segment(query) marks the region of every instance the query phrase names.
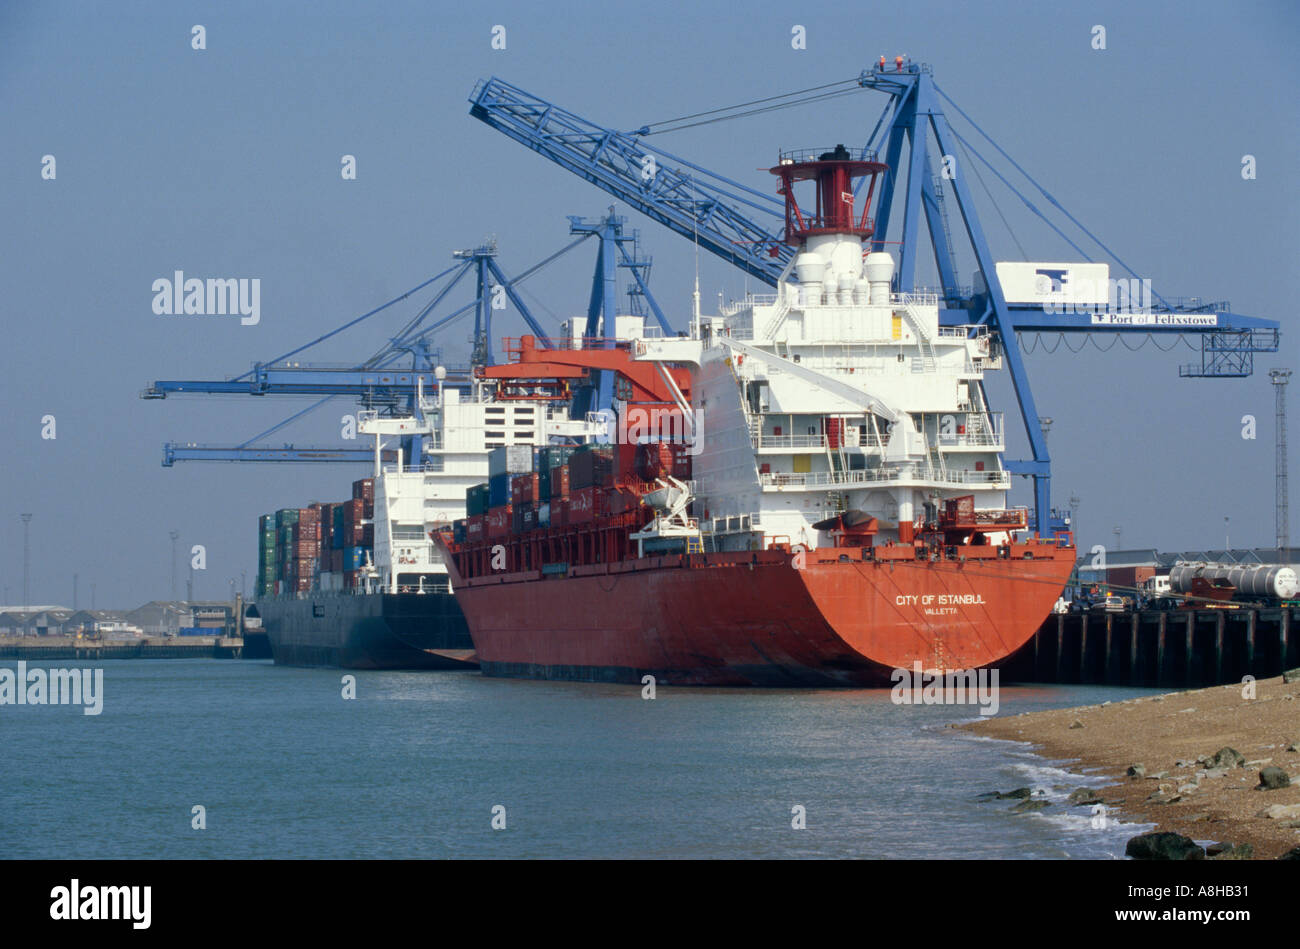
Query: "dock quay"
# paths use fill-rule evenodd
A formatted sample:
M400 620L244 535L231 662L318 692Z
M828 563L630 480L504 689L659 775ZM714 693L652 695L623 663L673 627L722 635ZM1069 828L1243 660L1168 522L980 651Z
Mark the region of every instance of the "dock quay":
M242 638L218 636L151 637L129 640L90 640L64 636L0 637L0 660L52 661L57 660L160 659L195 658L238 659L242 657L244 642Z
M1295 630L1298 610L1290 608L1243 608L1239 609L1099 611L1050 615L1029 642L1001 665L1003 681L1194 688L1242 681L1247 674L1261 680L1300 666L1300 649Z

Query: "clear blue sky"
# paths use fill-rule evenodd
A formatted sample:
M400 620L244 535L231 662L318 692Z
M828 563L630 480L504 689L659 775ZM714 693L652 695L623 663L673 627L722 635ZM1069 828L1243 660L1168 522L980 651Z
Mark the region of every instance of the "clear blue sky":
M71 603L73 573L80 574L81 605L126 606L169 594L169 529L208 549L196 597L225 596L229 577L254 576L256 515L280 507L343 498L361 467L159 465L164 440L238 443L303 406L306 400L196 397L144 403L137 395L154 378L225 378L355 316L451 264L450 252L496 234L505 268L516 273L568 242L566 214L600 215L611 198L466 115L474 81L496 74L603 124L623 128L854 76L882 53L932 63L940 85L1074 213L1165 293L1230 299L1236 312L1282 320L1285 352L1259 364L1298 366L1292 307L1298 212L1296 107L1300 10L1294 3L1218 3L960 4L793 5L759 0L750 3L544 4L6 3L0 6L0 270L4 309L0 489L0 579L12 604L22 597L22 511L32 511L32 601ZM1027 357L1041 414L1053 416L1054 500L1080 496L1081 543L1113 542L1112 526L1122 525L1124 546L1220 547L1228 515L1234 547L1273 543L1273 396L1264 372L1246 380L1189 381L1176 373L1195 354L1122 348ZM864 142L884 100L866 91L825 104L662 136L660 145L761 188L778 147ZM180 268L193 275L262 278L261 325L153 315L151 282ZM680 322L688 311L693 265L690 244L629 211L655 261L652 287ZM529 282L530 302L550 322L585 310L594 248L583 248ZM1073 259L1063 244L990 180L996 200L1031 259ZM413 312L409 307L314 354L321 361L366 357ZM340 406L273 439L337 444ZM746 290L744 275L705 259L701 277L706 301ZM983 221L999 258L1020 253L990 207ZM449 362L467 352L464 322L441 337ZM1239 437L1244 413L1259 417L1258 440ZM340 179L341 155L357 156L358 180ZM207 50L190 49L191 25L207 27ZM1242 155L1256 155L1258 179L1241 180ZM791 49L792 25L807 27L807 50ZM507 27L507 49L490 48L492 25ZM41 439L41 416L57 417L57 439ZM1093 25L1107 27L1107 50L1090 48ZM41 180L41 157L56 156L57 179ZM1001 409L1012 410L1005 384L993 385Z

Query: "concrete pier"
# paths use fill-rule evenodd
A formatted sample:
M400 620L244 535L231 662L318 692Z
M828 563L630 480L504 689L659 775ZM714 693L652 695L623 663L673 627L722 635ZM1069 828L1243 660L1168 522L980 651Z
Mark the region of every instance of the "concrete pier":
M88 640L59 636L0 638L0 660L21 660L41 662L59 660L97 661L111 659L242 658L243 639L217 636L156 637L133 640Z
M1129 685L1157 687L1200 687L1241 681L1246 674L1261 680L1300 666L1300 644L1292 632L1295 609L1263 609L1148 611L1071 613L1050 615L1031 640L1002 665L1002 681Z

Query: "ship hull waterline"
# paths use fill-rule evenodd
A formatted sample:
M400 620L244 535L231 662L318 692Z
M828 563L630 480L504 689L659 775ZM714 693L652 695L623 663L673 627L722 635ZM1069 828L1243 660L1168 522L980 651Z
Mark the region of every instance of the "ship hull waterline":
M451 594L381 594L355 595L316 593L301 598L281 597L258 600L256 605L266 630L275 664L294 666L318 666L365 670L409 670L475 669L473 649L463 615Z
M455 583L456 597L468 621L479 665L486 675L635 683L652 674L658 684L812 687L892 685L894 669L954 671L996 666L1031 638L1061 592L1073 566L1073 556L1024 560L840 562L809 564L796 570L788 559L757 556L696 555L625 562L588 574L551 578L529 573Z

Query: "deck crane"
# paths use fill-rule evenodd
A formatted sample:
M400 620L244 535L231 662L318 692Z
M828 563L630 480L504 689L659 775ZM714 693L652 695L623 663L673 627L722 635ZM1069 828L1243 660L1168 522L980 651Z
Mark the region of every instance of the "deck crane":
M877 138L883 138L885 174L872 246L897 243L900 255L895 291L914 292L922 213L942 285L942 325L984 324L1000 339L1033 458L1005 462L1009 471L1034 479L1035 529L1046 536L1050 526L1050 459L1016 334L1039 333L1198 334L1201 340L1201 363L1180 367L1180 377L1245 377L1253 371L1253 354L1278 351L1278 322L1231 313L1226 303L1157 298L1160 306L1120 319L1107 304L1053 313L1040 302L1009 301L985 237L965 174L969 161L951 162L952 156L973 155L1086 260L1093 260L950 125L942 105L946 103L1022 175L1051 207L1059 211L1136 281L1138 276L1033 179L934 83L931 67L897 58L891 66L882 61L850 80L759 101L763 107L740 111L754 103L697 114L717 122L867 88L890 96L861 157L870 159ZM669 129L646 126L627 132L601 126L496 77L478 83L470 95L470 115L615 196L638 211L774 287L794 253L783 237L783 202L650 144L648 137ZM984 286L964 289L957 280L945 189L949 187ZM900 178L904 183L902 233L891 242L890 216ZM928 146L933 133L945 175L936 177Z
M520 283L593 236L600 245L585 335L598 336L606 313L611 320L616 310L616 274L619 267L630 271L629 305L633 313L643 313L643 300L665 331L673 331L647 285L651 262L639 253L639 234L625 228L626 219L611 210L596 221L570 215L570 234L578 238L513 278L498 264L495 240L452 253L456 264L389 301L307 343L226 380L157 380L141 393L141 398L155 400L178 394L317 395L322 399L237 446L169 442L164 445L163 467L182 461L275 462L310 463L374 463L373 449L329 446L272 446L255 443L336 397L352 397L366 408L421 416L417 392L435 390L440 385L469 389L477 367L492 364L492 317L508 298L543 348L551 336L534 316L518 292ZM333 365L300 362L296 356L449 277L447 281L411 321L378 352L361 364ZM471 365L447 369L439 365L439 353L429 347L429 337L472 309L475 315ZM476 298L450 313L426 322L459 282L473 272ZM408 436L401 441L404 458L420 458L423 450L420 436ZM395 461L396 451L383 454L382 460ZM398 367L409 356L409 368Z

